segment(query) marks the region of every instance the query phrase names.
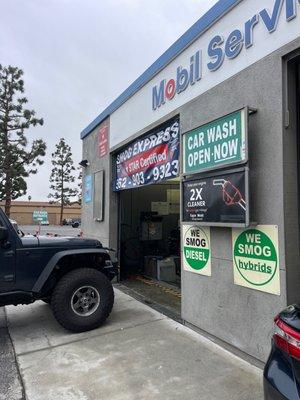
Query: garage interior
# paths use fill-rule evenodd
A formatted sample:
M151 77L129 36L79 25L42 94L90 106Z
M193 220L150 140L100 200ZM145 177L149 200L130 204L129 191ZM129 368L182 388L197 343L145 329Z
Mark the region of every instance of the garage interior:
M179 178L163 182L120 192L120 227L119 231L120 271L120 282L128 289L144 298L146 302L159 305L174 314L180 315L181 300L180 289L181 278L180 247L180 189Z

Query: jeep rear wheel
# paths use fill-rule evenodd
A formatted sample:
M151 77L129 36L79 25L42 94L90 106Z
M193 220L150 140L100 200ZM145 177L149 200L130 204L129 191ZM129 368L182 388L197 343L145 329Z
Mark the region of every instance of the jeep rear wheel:
M113 288L111 283L104 274L94 269L86 268L83 268L74 270L63 276L54 289L51 300L51 306L55 319L66 329L75 332L82 332L94 329L102 325L109 315L112 309L114 301L114 295Z

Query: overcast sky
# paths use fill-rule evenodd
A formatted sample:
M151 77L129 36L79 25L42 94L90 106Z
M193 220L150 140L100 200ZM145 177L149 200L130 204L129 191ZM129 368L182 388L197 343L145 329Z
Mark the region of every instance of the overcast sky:
M33 128L30 132L30 139L42 137L47 143L47 154L44 165L40 169L38 174L28 179L28 192L24 199L31 195L33 200L46 200L49 192L49 177L51 169L51 154L60 137L64 137L72 148L76 165L81 159L81 147L80 132L124 90L206 11L217 1L213 0L19 0L0 0L1 10L0 38L0 64L18 66L24 70L25 90L31 107L37 111L37 117L44 117L44 126Z

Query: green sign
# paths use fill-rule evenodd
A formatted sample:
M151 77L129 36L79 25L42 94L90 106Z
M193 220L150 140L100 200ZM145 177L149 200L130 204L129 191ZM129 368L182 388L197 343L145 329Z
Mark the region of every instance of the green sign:
M198 273L204 275L211 276L211 261L210 238L210 232L209 228L205 228L197 226L184 225L182 226L183 236L183 268L187 271Z
M248 111L246 108L232 113L193 130L185 134L183 140L183 172L186 174L192 174L214 169L230 165L243 163L247 161L247 139L248 117Z
M248 229L243 231L233 230L233 248L234 270L234 280L236 284L275 294L280 294L279 271L278 242L278 230L277 226L259 226L252 229Z
M33 212L33 220L36 222L47 222L48 220L48 212L43 210L38 210Z

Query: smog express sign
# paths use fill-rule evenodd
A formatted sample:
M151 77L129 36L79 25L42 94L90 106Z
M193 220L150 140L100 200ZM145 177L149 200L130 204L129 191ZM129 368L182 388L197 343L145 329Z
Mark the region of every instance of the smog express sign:
M278 254L278 227L271 225L261 225L252 229L248 229L243 231L234 229L232 232L233 254L234 270L234 283L243 286L273 294L280 295L279 255Z
M201 172L234 164L243 163L247 161L247 137L248 115L248 109L245 108L202 126L185 134L183 140L183 173L188 174Z
M116 156L116 173L114 185L114 190L117 191L151 184L177 177L179 174L179 148L180 144L179 125L179 118L177 117L155 129L145 136L135 141L121 150Z
M197 226L186 225L182 225L183 251L183 266L184 270L208 276L211 276L211 260L210 237L210 229Z

